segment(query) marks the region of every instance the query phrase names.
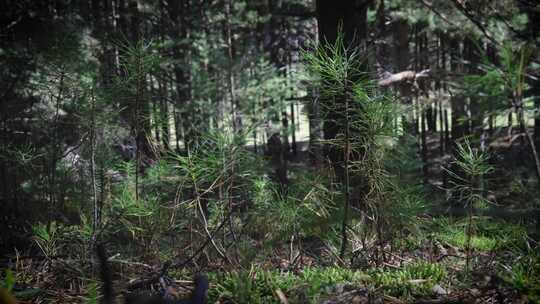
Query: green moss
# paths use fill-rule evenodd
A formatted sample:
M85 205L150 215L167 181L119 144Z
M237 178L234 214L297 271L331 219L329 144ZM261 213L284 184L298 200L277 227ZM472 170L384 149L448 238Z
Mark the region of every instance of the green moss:
M359 287L377 288L386 294L407 299L412 297L431 294L433 286L442 282L448 275L443 265L421 262L407 265L399 269L383 270L372 270L369 274L344 268L333 267L317 268L307 268L297 274L285 272L252 269L251 271L234 272L223 274L210 274L211 283L216 287L210 290L210 302L257 303L281 303L276 294L277 290L283 291L291 303L318 303L323 298L333 293L334 288L343 285L350 285L354 288Z
M308 268L303 270L299 276L300 281L305 285L306 294L312 299L317 299L324 294L326 289L334 286L337 284L347 283L357 285L370 281L370 276L364 273L344 268L339 268L330 267L326 268Z
M471 240L471 245L473 249L481 251L490 251L503 249L515 246L519 246L520 242L526 235L526 231L523 227L487 217L475 217L473 223L473 234ZM433 237L438 240L444 242L461 249L465 249L467 244L467 236L466 231L468 222L464 219L455 221L447 218L436 218L428 225L427 230L432 232Z
M433 286L441 282L447 277L447 273L442 265L430 263L421 262L419 263L409 264L400 269L385 271L377 271L372 274L376 287L380 288L386 294L403 298L410 298L419 295L428 295L432 293Z
M439 240L444 241L452 245L460 248L465 249L467 245L467 236L464 230L457 229L451 229L453 230L445 231L437 236ZM490 237L475 235L471 237L471 247L477 250L484 251L490 251L496 249L499 244L498 239Z

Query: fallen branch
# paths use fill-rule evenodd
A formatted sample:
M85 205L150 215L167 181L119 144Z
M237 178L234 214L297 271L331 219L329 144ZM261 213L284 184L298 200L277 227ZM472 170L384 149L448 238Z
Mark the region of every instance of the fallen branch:
M419 72L412 71L410 70L397 73L393 74L378 81L379 86L388 86L405 81L415 81L420 78L426 78L430 76L431 75L431 71L430 69L426 69Z

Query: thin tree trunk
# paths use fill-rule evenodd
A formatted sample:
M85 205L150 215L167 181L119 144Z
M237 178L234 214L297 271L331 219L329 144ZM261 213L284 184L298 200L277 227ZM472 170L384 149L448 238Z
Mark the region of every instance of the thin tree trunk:
M174 121L175 139L175 143L176 151L178 152L181 150L180 145L181 132L180 127L180 116L178 112L177 111L176 107L173 107L173 117Z
M190 144L191 138L185 138L190 136L189 135L185 136L184 131L189 134L185 128L189 127L188 120L178 109L186 107L190 100L188 83L189 78L182 64L185 58L185 51L183 46L177 46L173 48L172 56L175 62L173 70L174 70L174 84L170 87L174 87L176 92L176 103L174 111L175 124L176 146L177 150L180 150L180 141L184 141L184 146L187 150ZM168 3L168 11L172 24L169 31L169 34L172 39L179 41L187 38L187 32L185 28L186 25L184 21L185 7L185 0L172 1Z
M169 113L169 108L167 100L167 83L162 81L158 80L158 89L160 93L160 122L162 137L162 142L165 150L168 151L170 148L170 139L169 118L170 120Z
M294 102L291 102L290 108L291 114L291 124L292 144L292 149L293 155L297 156L297 151L296 132L296 128L295 111L295 107Z
M56 96L54 96L55 102L55 111L53 125L53 134L51 142L51 151L49 167L49 190L48 188L49 196L49 224L53 219L53 215L56 208L58 208L56 200L56 168L59 158L60 151L59 132L60 109L62 98L64 93L64 89L65 74L63 70L59 74L58 92Z
M288 157L290 152L289 135L289 123L287 109L282 100L280 102L282 107L281 118L282 125L283 129L283 136L282 134L283 139L282 141L284 146L284 150L286 159L288 159Z
M291 122L291 128L290 128L292 144L292 152L295 157L297 154L296 131L296 125L297 123L295 115L295 102L293 98L293 91L291 90L290 112ZM292 51L289 49L287 50L289 54L287 57L287 78L289 79L293 77L291 69L292 61L291 55Z
M422 40L422 36L420 32L424 25L420 23L416 23L414 27L414 71L420 70L422 65L421 58ZM421 130L421 126L419 124L422 118L423 112L422 107L419 102L419 90L415 90L413 98L413 102L414 110L415 115L413 120L414 126L414 131L413 133L415 136L419 134Z
M450 132L449 125L448 114L448 110L446 109L444 109L444 127L445 145L446 151L449 151L449 146L451 150L451 147Z
M428 168L429 170L428 161L428 153L427 132L427 122L428 124L426 111L424 110L422 113L420 122L421 128L421 147L422 145L421 151L423 166L422 165L423 171L424 183L427 184L428 182Z
M454 92L452 95L450 102L451 102L452 116L452 128L451 132L452 138L452 148L453 152L458 141L466 135L467 133L466 129L468 129L465 124L467 121L467 117L465 109L465 101L464 97L458 92ZM463 70L462 64L460 61L460 43L456 38L452 38L450 42L451 58L451 70L454 72L462 72Z
M90 117L91 121L90 128L90 164L91 184L92 190L93 212L93 221L90 246L91 250L94 250L97 243L98 232L100 228L101 224L101 216L100 218L101 209L99 204L98 195L96 176L95 147L96 149L96 123L95 125L96 117L96 112L95 102L96 102L93 90L92 88L91 97L91 113ZM92 257L92 267L96 266L95 265L94 259Z
M227 58L228 62L227 69L228 93L229 95L231 116L233 131L236 132L240 130L240 123L237 116L237 107L235 95L235 83L233 67L234 65L234 54L232 36L232 32L230 19L231 11L231 0L226 0L224 4L225 6L225 39L227 47Z
M540 146L540 80L537 80L535 85L534 86L534 95L535 93L534 105L535 109L537 109L535 113L534 126L534 139L536 146ZM540 79L540 77L537 77L537 79Z
M443 157L445 152L445 139L444 132L445 134L444 121L444 113L442 103L443 102L439 99L438 103L439 123L439 144L440 156Z
M474 138L479 138L483 132L483 126L484 114L477 96L469 97L470 101L470 117L471 115L470 124L471 128L470 132L476 137ZM470 38L466 40L466 56L465 58L468 62L468 66L467 70L469 74L478 74L478 68L479 64L480 56L473 40Z
M348 223L349 219L350 199L350 178L349 173L351 144L350 141L349 110L349 98L346 92L345 97L345 112L344 116L345 120L345 135L344 162L344 197L345 203L344 207L342 225L341 230L341 234L342 238L340 252L340 258L343 259L345 254L348 243L347 230Z
M151 117L153 117L153 121L152 121L154 129L154 133L156 142L159 143L161 142L161 112L162 111L158 110L158 106L157 103L161 101L155 98L151 98L152 102L152 112ZM148 90L149 90L151 96L157 96L154 84L154 78L150 75L149 82L149 86Z
M394 60L394 64L397 72L408 70L410 57L409 48L409 37L410 27L406 19L401 18L392 23L393 41L393 48L392 46ZM399 82L399 90L400 96L405 104L412 107L412 97L411 84L404 82ZM404 115L402 119L404 134L414 134L415 126L414 128L412 111L408 111L409 115Z

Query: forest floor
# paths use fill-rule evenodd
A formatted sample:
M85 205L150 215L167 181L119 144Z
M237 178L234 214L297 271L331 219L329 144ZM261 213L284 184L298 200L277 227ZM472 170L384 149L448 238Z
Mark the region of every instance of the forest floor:
M538 241L538 224L535 201L536 192L527 190L530 173L517 174L512 168L501 168L494 172L490 182L499 184L488 194L493 204L476 208L473 216L469 218L465 209L446 203L445 188L448 184L440 165L448 163L449 155L440 150L438 136L428 136L429 162L427 166L428 197L433 207L411 225L396 228L397 234L387 236L381 241L375 236L354 236L351 241L353 250L347 260L340 259L335 248L316 238L294 238L288 243L265 243L264 239L253 239L249 246L258 248L246 264L235 262L242 259L221 260L204 265L210 284L208 303L324 303L328 304L357 303L540 303L540 257ZM21 303L98 303L101 283L87 261L74 258L69 253L38 258L20 253L11 260L15 280L14 293ZM129 258L111 251L110 262L114 272L115 285L119 294L135 282L150 278L160 271L161 256ZM185 294L192 288L188 270L170 270L167 275L173 287L181 294ZM289 168L301 175L306 164L307 152L301 150ZM493 158L520 159L508 153L521 153L500 146L494 153ZM159 291L159 284L148 284L138 291L151 292ZM229 250L232 256L245 254L240 246ZM195 260L190 268L201 269Z
M486 217L479 216L474 218L474 234L469 241L465 232L468 223L466 219L443 217L425 217L414 232L404 227L402 236L381 244L371 239L363 249L355 252L349 261L342 261L349 266L321 262L331 255L331 250L314 242L306 241L302 243L302 250L284 245L273 249L273 256L257 257L259 261L246 266L221 264L209 265L207 274L210 280L209 303L436 303L538 303L540 299L540 261L534 251L537 245L527 234L524 226ZM21 257L16 262L17 283L13 292L24 303L95 303L101 282L88 279L83 275L81 262L62 256L39 259ZM118 254L110 259L119 291L134 281L128 278L146 278L157 270L149 264L125 261ZM190 283L186 272L170 272L169 277L184 280L172 280L172 286L182 293L190 289Z

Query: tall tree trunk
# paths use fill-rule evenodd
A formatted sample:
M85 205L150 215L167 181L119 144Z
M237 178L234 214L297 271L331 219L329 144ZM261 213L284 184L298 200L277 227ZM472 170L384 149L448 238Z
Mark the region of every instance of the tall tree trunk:
M293 100L290 105L291 118L291 122L292 148L292 152L295 157L297 154L297 150L296 133L297 123L295 115L295 103Z
M474 135L478 139L480 138L483 132L483 124L484 116L478 98L475 96L471 97L469 102L471 119L470 120L470 133ZM475 43L471 38L465 39L465 54L464 59L468 62L467 71L470 74L478 74L479 70L478 67L479 65L480 55Z
M420 120L421 128L420 126L421 136L421 153L423 165L422 168L423 175L425 185L426 184L428 183L428 172L429 168L428 161L428 149L427 126L428 122L427 117L427 113L426 111L422 111L423 114L421 115Z
M190 146L193 139L189 133L189 118L177 109L187 108L191 98L190 93L189 76L184 64L186 51L184 42L182 43L187 37L185 17L186 2L190 0L179 0L168 2L168 13L172 23L169 32L170 37L175 43L172 53L174 61L174 75L175 80L174 85L176 93L175 126L175 134L178 148L180 140L184 140L184 146L186 149Z
M495 128L496 128L496 120L495 107L490 103L488 108L489 114L488 120L489 128L489 136L492 136ZM486 55L489 61L494 64L498 64L497 55L497 51L496 46L489 42L486 45Z
M171 78L170 74L167 70L165 77L160 77L156 78L159 96L159 123L161 130L162 135L161 139L165 151L170 151L170 123L168 97L168 83L167 78ZM167 21L164 0L159 0L159 38L161 43L165 43L166 27Z
M393 40L393 51L394 65L396 68L396 72L404 71L409 69L410 54L409 49L409 37L410 27L406 19L399 18L392 24ZM400 96L406 106L412 107L412 95L411 84L407 82L401 82L398 84ZM404 134L414 134L416 129L413 123L413 111L407 111L408 114L403 117L402 121Z
M100 64L101 83L105 85L110 85L112 82L117 69L116 64L116 49L112 42L116 35L117 30L114 22L113 21L115 8L111 2L111 0L92 0L91 4L92 8L94 23L94 27L93 36L97 38L101 43L101 49L98 57Z
M450 146L450 150L452 149L451 144L451 140L449 123L448 116L449 114L447 109L444 109L443 113L444 123L444 129L445 147L446 151L448 151Z
M440 152L441 160L445 153L445 143L444 130L445 132L444 123L444 113L442 103L442 102L439 98L438 105L439 126L439 148Z
M161 90L163 95L160 101L161 116L162 134L162 142L165 150L170 150L170 124L169 105L167 101L167 94L168 90L166 82L163 82Z
M234 62L234 47L232 37L231 14L231 7L232 5L231 0L225 0L224 5L225 16L224 23L225 31L224 31L227 50L227 79L228 85L227 87L229 96L232 127L235 132L240 131L241 127L241 123L240 118L238 111L238 105L236 100L235 91L235 75L233 70Z
M151 115L152 119L151 123L154 129L154 134L156 143L161 143L161 112L158 108L158 104L161 101L156 98L151 98L152 107L152 111ZM150 75L148 86L148 92L150 92L150 96L155 97L153 96L158 96L159 91L156 87L154 83L156 79Z
M90 145L90 170L91 180L92 196L93 206L92 204L93 218L90 245L91 250L94 250L97 243L98 233L101 227L101 207L100 202L98 196L98 187L96 177L96 159L95 161L96 153L96 101L93 89L92 90L90 100L91 104L90 123L89 137ZM93 257L92 259L92 268L96 266Z
M297 123L299 126L299 121L296 120L295 113L295 104L296 102L294 98L294 90L291 90L290 97L290 103L291 131L291 138L292 142L291 146L293 155L296 156L297 154L297 148L296 135ZM287 70L286 74L288 79L292 79L294 77L292 69L292 50L287 43L286 50L288 54L287 59ZM290 34L290 30L287 26L287 36L291 35Z
M416 23L414 26L414 51L413 66L413 70L416 71L420 70L421 65L420 58L421 37L420 32L421 26L424 26L420 23ZM416 89L412 97L412 102L413 108L411 111L413 114L413 124L414 128L412 134L416 136L419 132L419 125L420 117L422 114L422 110L418 101L419 93L418 89Z
M421 104L418 107L420 111L419 115L421 138L421 151L423 166L423 170L424 183L428 184L429 160L429 153L428 136L434 128L433 124L435 117L431 103ZM417 33L417 46L419 58L417 58L417 62L416 70L430 69L428 42L428 35L426 30L423 30L427 27L425 23L421 23L417 25L420 33ZM429 83L422 81L418 81L419 90L417 96L421 93L429 99ZM418 97L416 102L419 102Z
M375 30L378 40L376 46L376 62L381 65L385 69L388 64L388 60L390 56L386 37L387 33L386 27L385 0L380 0L377 8L376 15L376 26Z
M467 134L467 125L468 119L466 113L464 96L458 92L451 92L451 96L452 96L450 101L451 105L451 125L452 147L454 147L457 142ZM450 42L451 68L452 72L462 72L463 70L461 59L460 44L459 40L456 38L451 38Z

